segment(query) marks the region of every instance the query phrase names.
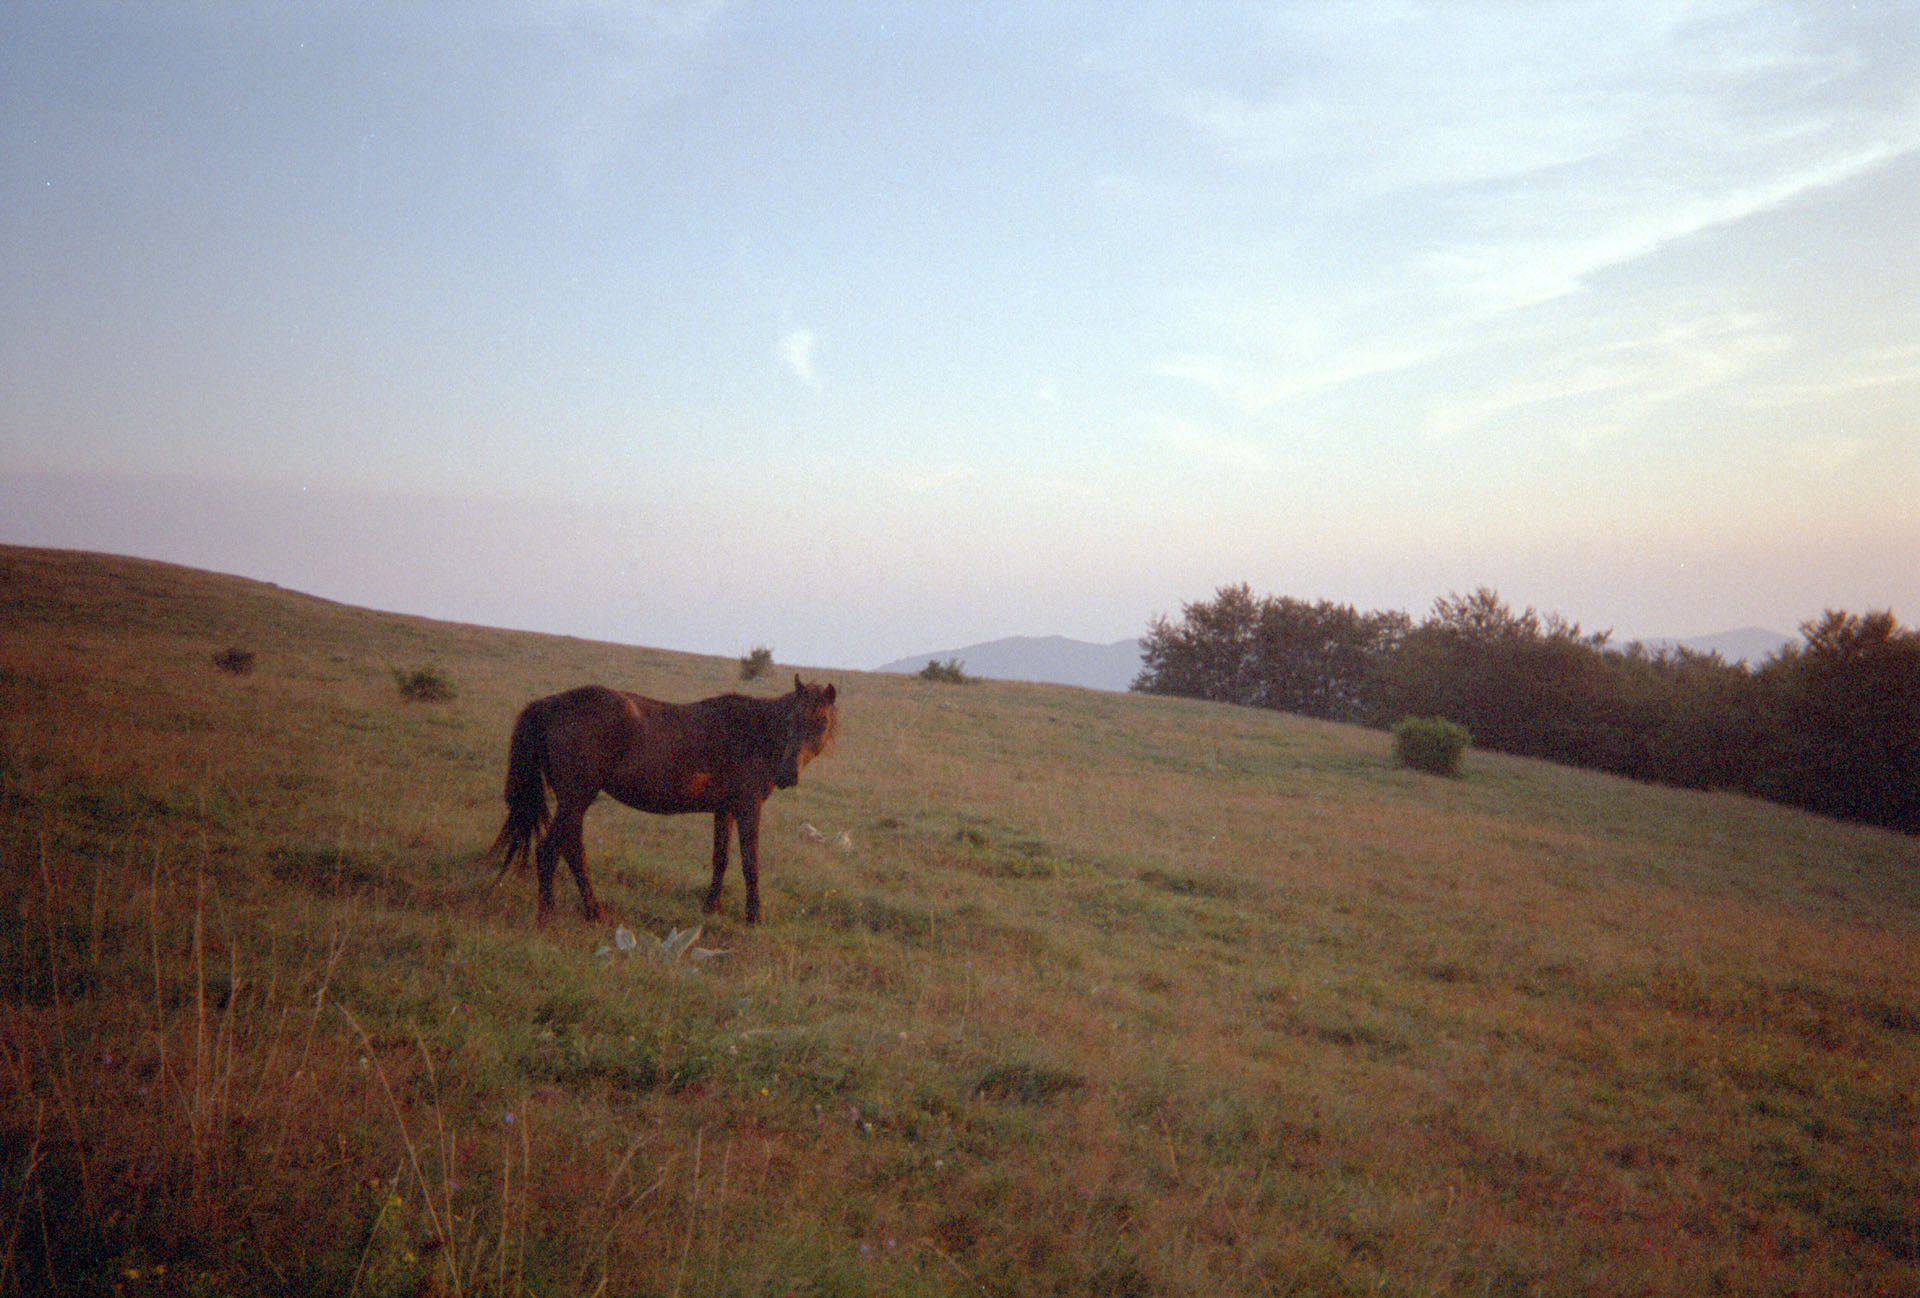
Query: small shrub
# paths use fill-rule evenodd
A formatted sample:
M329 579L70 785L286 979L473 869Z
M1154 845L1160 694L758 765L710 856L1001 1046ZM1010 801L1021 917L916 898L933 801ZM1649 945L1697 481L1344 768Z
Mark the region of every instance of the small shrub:
M1395 756L1405 766L1432 774L1450 777L1458 774L1462 753L1471 743L1471 734L1465 727L1438 717L1428 718L1407 717L1393 727Z
M222 670L237 676L250 673L254 669L256 656L253 652L232 645L221 653L214 655L212 659L213 663Z
M437 664L427 664L405 669L389 668L400 695L409 701L422 702L450 701L457 696L457 689L451 677Z
M772 651L765 646L757 646L740 658L740 680L751 681L768 673L774 666Z
M921 679L931 682L958 684L970 683L974 679L964 672L962 661L955 657L943 663L931 659L918 673Z

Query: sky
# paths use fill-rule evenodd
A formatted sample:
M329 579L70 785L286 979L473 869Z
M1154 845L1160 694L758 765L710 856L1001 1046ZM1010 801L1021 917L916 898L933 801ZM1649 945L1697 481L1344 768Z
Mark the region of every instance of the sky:
M851 669L1012 634L1124 639L1224 586L1424 615L1438 597L1481 587L1623 641L1760 626L1789 633L1827 608L1920 615L1920 6L1902 1L894 4L440 0L406 3L9 0L0 19L0 542L141 554L393 611L722 655L768 645L782 663Z

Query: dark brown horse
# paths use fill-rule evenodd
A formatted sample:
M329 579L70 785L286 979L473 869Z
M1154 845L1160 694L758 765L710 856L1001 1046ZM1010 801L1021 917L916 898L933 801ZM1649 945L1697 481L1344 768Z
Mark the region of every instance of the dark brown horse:
M708 913L719 912L731 834L736 828L746 889L745 920L756 923L760 915L757 844L762 805L774 790L795 786L805 765L830 747L837 732L834 685L803 684L796 674L794 691L771 700L728 694L689 704L672 704L593 684L533 701L520 712L512 732L505 792L508 814L491 851L523 871L531 855L538 874L538 922L544 924L552 910L556 856L566 857L589 920L603 914L586 871L582 836L584 813L602 791L630 807L656 814L711 813L714 818L711 885L704 905ZM552 788L556 804L549 814L546 788Z

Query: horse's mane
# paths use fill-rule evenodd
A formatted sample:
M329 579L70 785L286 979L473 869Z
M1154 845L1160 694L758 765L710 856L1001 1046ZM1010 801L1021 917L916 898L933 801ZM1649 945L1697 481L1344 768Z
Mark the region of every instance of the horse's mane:
M805 696L795 691L771 697L753 696L730 692L703 701L752 733L755 743L764 743L780 735L805 702ZM814 756L824 755L834 747L839 731L838 709L829 703L826 709L827 723Z
M815 753L816 757L826 755L834 749L839 731L839 722L837 706L830 704L826 708L827 724L821 735L819 746Z

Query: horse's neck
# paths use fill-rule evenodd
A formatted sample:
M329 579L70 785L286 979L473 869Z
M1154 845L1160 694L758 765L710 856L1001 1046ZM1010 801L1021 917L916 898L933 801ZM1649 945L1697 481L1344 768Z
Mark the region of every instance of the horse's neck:
M745 731L757 743L772 743L781 735L792 710L792 695L773 699L765 699L733 694L723 696L714 702L721 704L721 715L730 733Z

